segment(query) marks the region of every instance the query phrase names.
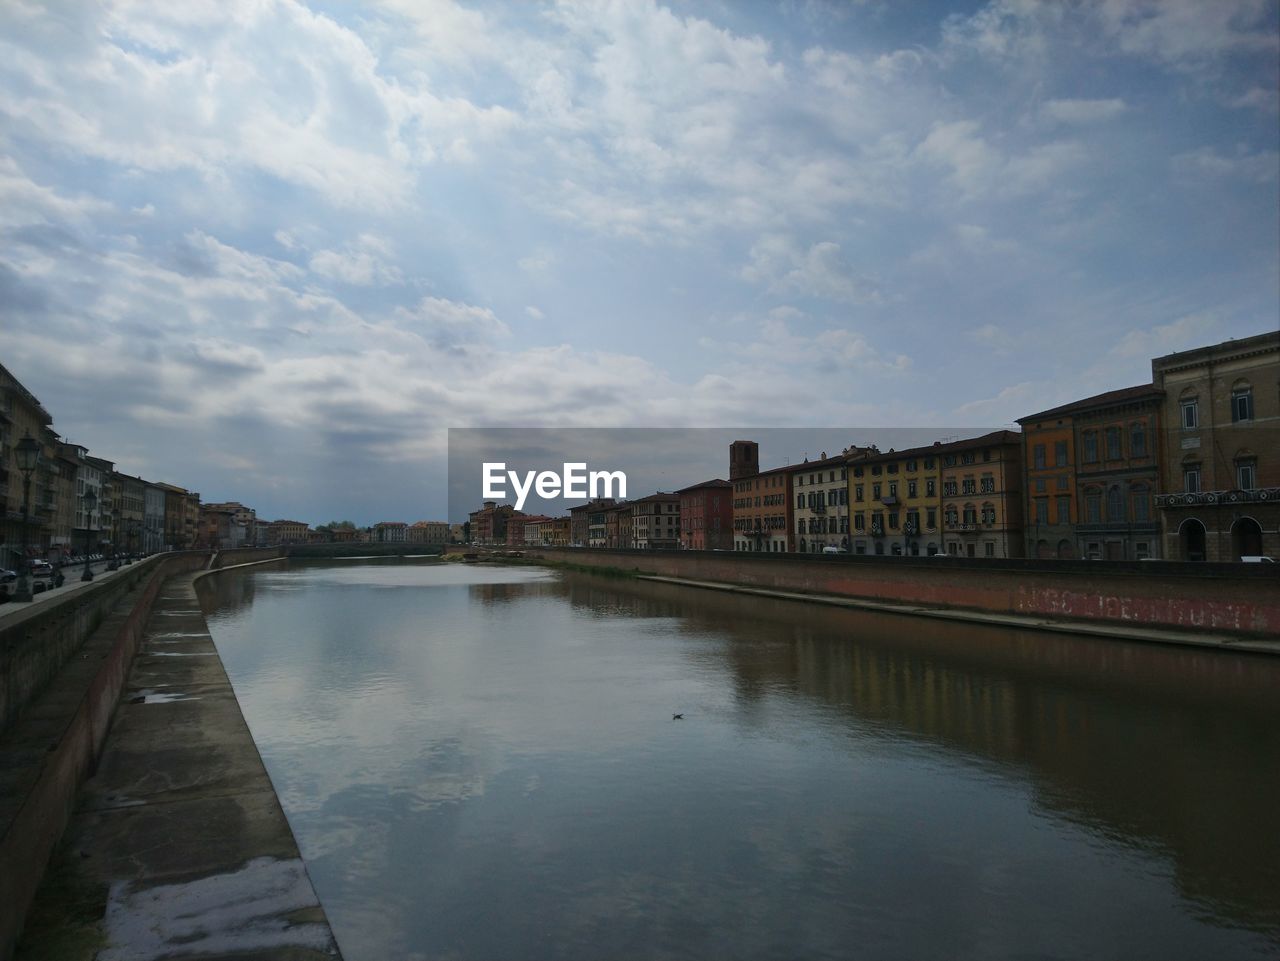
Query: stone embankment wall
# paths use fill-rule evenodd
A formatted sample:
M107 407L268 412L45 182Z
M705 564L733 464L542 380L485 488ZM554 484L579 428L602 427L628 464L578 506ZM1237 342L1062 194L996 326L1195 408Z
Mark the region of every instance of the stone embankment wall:
M1275 565L1013 560L986 560L948 557L905 558L700 551L633 551L546 548L526 550L526 556L586 567L612 568L657 575L925 606L1076 621L1089 621L1270 637L1280 636L1280 570Z
M284 548L289 557L314 558L416 556L435 555L443 553L444 548L436 544L431 545L407 543L396 544L384 543L336 543L332 544L290 545Z
M0 695L3 699L3 724L0 728L0 907L0 959L10 956L21 922L52 851L70 820L78 790L95 766L152 605L167 577L204 569L212 558L208 551L182 551L157 555L132 565L5 617L0 624ZM220 567L264 559L277 551L224 551Z

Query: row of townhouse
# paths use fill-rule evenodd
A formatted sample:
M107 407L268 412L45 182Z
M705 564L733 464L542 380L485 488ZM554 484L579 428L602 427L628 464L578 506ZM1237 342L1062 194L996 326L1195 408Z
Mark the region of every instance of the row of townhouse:
M1026 550L1029 556L1127 558L1155 556L1178 560L1233 560L1243 556L1280 554L1280 333L1269 333L1153 358L1151 383L1105 393L1020 419L1027 476Z
M1280 333L1267 333L1152 359L1152 382L1099 394L1018 419L1020 431L997 431L978 437L895 452L853 446L835 456L761 472L755 442L738 440L730 447L730 477L734 490L734 550L819 552L830 547L859 554L1112 559L1234 560L1243 556L1280 555Z
M85 446L69 442L54 430L52 414L10 371L0 365L0 502L4 506L0 527L0 567L17 567L23 557L57 560L68 555L89 552L150 553L165 549L197 546L207 528L199 494L176 485L150 481L118 469L114 462L91 454Z
M471 517L470 540L482 544L820 553L829 549L862 555L1008 558L1230 560L1244 556L1280 554L1280 333L1269 333L1152 359L1152 382L1103 393L1020 418L1019 428L901 450L853 445L834 456L761 470L758 443L740 439L729 446L729 480L717 479L627 502L601 499L571 509L569 518L527 518L510 506L489 502Z
M734 494L734 550L744 551L820 553L828 549L857 554L916 556L944 553L977 557L1021 557L1021 464L1019 436L1013 431L998 431L974 438L910 449L882 451L873 446L851 446L835 456L764 471L758 469L758 444L748 440L735 441L730 447L730 471Z

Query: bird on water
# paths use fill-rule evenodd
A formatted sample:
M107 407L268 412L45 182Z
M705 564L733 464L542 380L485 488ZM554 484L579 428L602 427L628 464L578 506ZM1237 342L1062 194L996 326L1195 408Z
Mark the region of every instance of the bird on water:
M677 720L684 719L684 713L676 713L672 715L672 720Z

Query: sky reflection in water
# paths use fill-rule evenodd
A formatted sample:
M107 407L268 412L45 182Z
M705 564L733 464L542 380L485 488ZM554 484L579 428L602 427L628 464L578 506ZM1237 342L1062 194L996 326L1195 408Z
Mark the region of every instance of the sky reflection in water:
M1280 667L1265 659L940 624L544 570L376 561L230 573L204 582L212 632L347 958L555 958L1262 957L1280 950L1280 844L1273 817L1280 790Z

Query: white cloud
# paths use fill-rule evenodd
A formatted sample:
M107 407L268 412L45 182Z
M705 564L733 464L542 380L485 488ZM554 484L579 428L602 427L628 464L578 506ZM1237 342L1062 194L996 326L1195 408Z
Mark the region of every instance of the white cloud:
M1172 158L1171 163L1174 174L1181 179L1194 182L1200 182L1206 179L1226 178L1261 184L1276 180L1280 172L1280 153L1273 151L1250 152L1240 147L1234 154L1225 154L1213 147L1204 147L1196 150L1180 154Z
M395 313L397 320L415 331L422 331L435 346L447 349L458 349L477 344L484 345L510 335L511 329L489 309L436 297L424 297L414 309L398 308Z
M540 321L545 319L545 313L534 305L529 305L525 307L525 313L531 318L536 321Z
M882 299L874 282L857 274L852 267L841 255L840 245L830 241L818 242L802 250L790 239L774 235L763 237L753 245L749 255L752 261L741 270L742 277L749 282L763 285L773 292L782 294L793 293L840 302L875 303Z
M1127 108L1125 101L1119 98L1105 99L1055 99L1044 102L1041 110L1049 118L1063 124L1090 124L1116 118L1125 112Z
M313 273L358 286L384 285L401 283L403 276L401 270L387 260L395 255L392 246L386 241L368 233L360 235L340 251L322 250L315 253L310 257L309 268Z

